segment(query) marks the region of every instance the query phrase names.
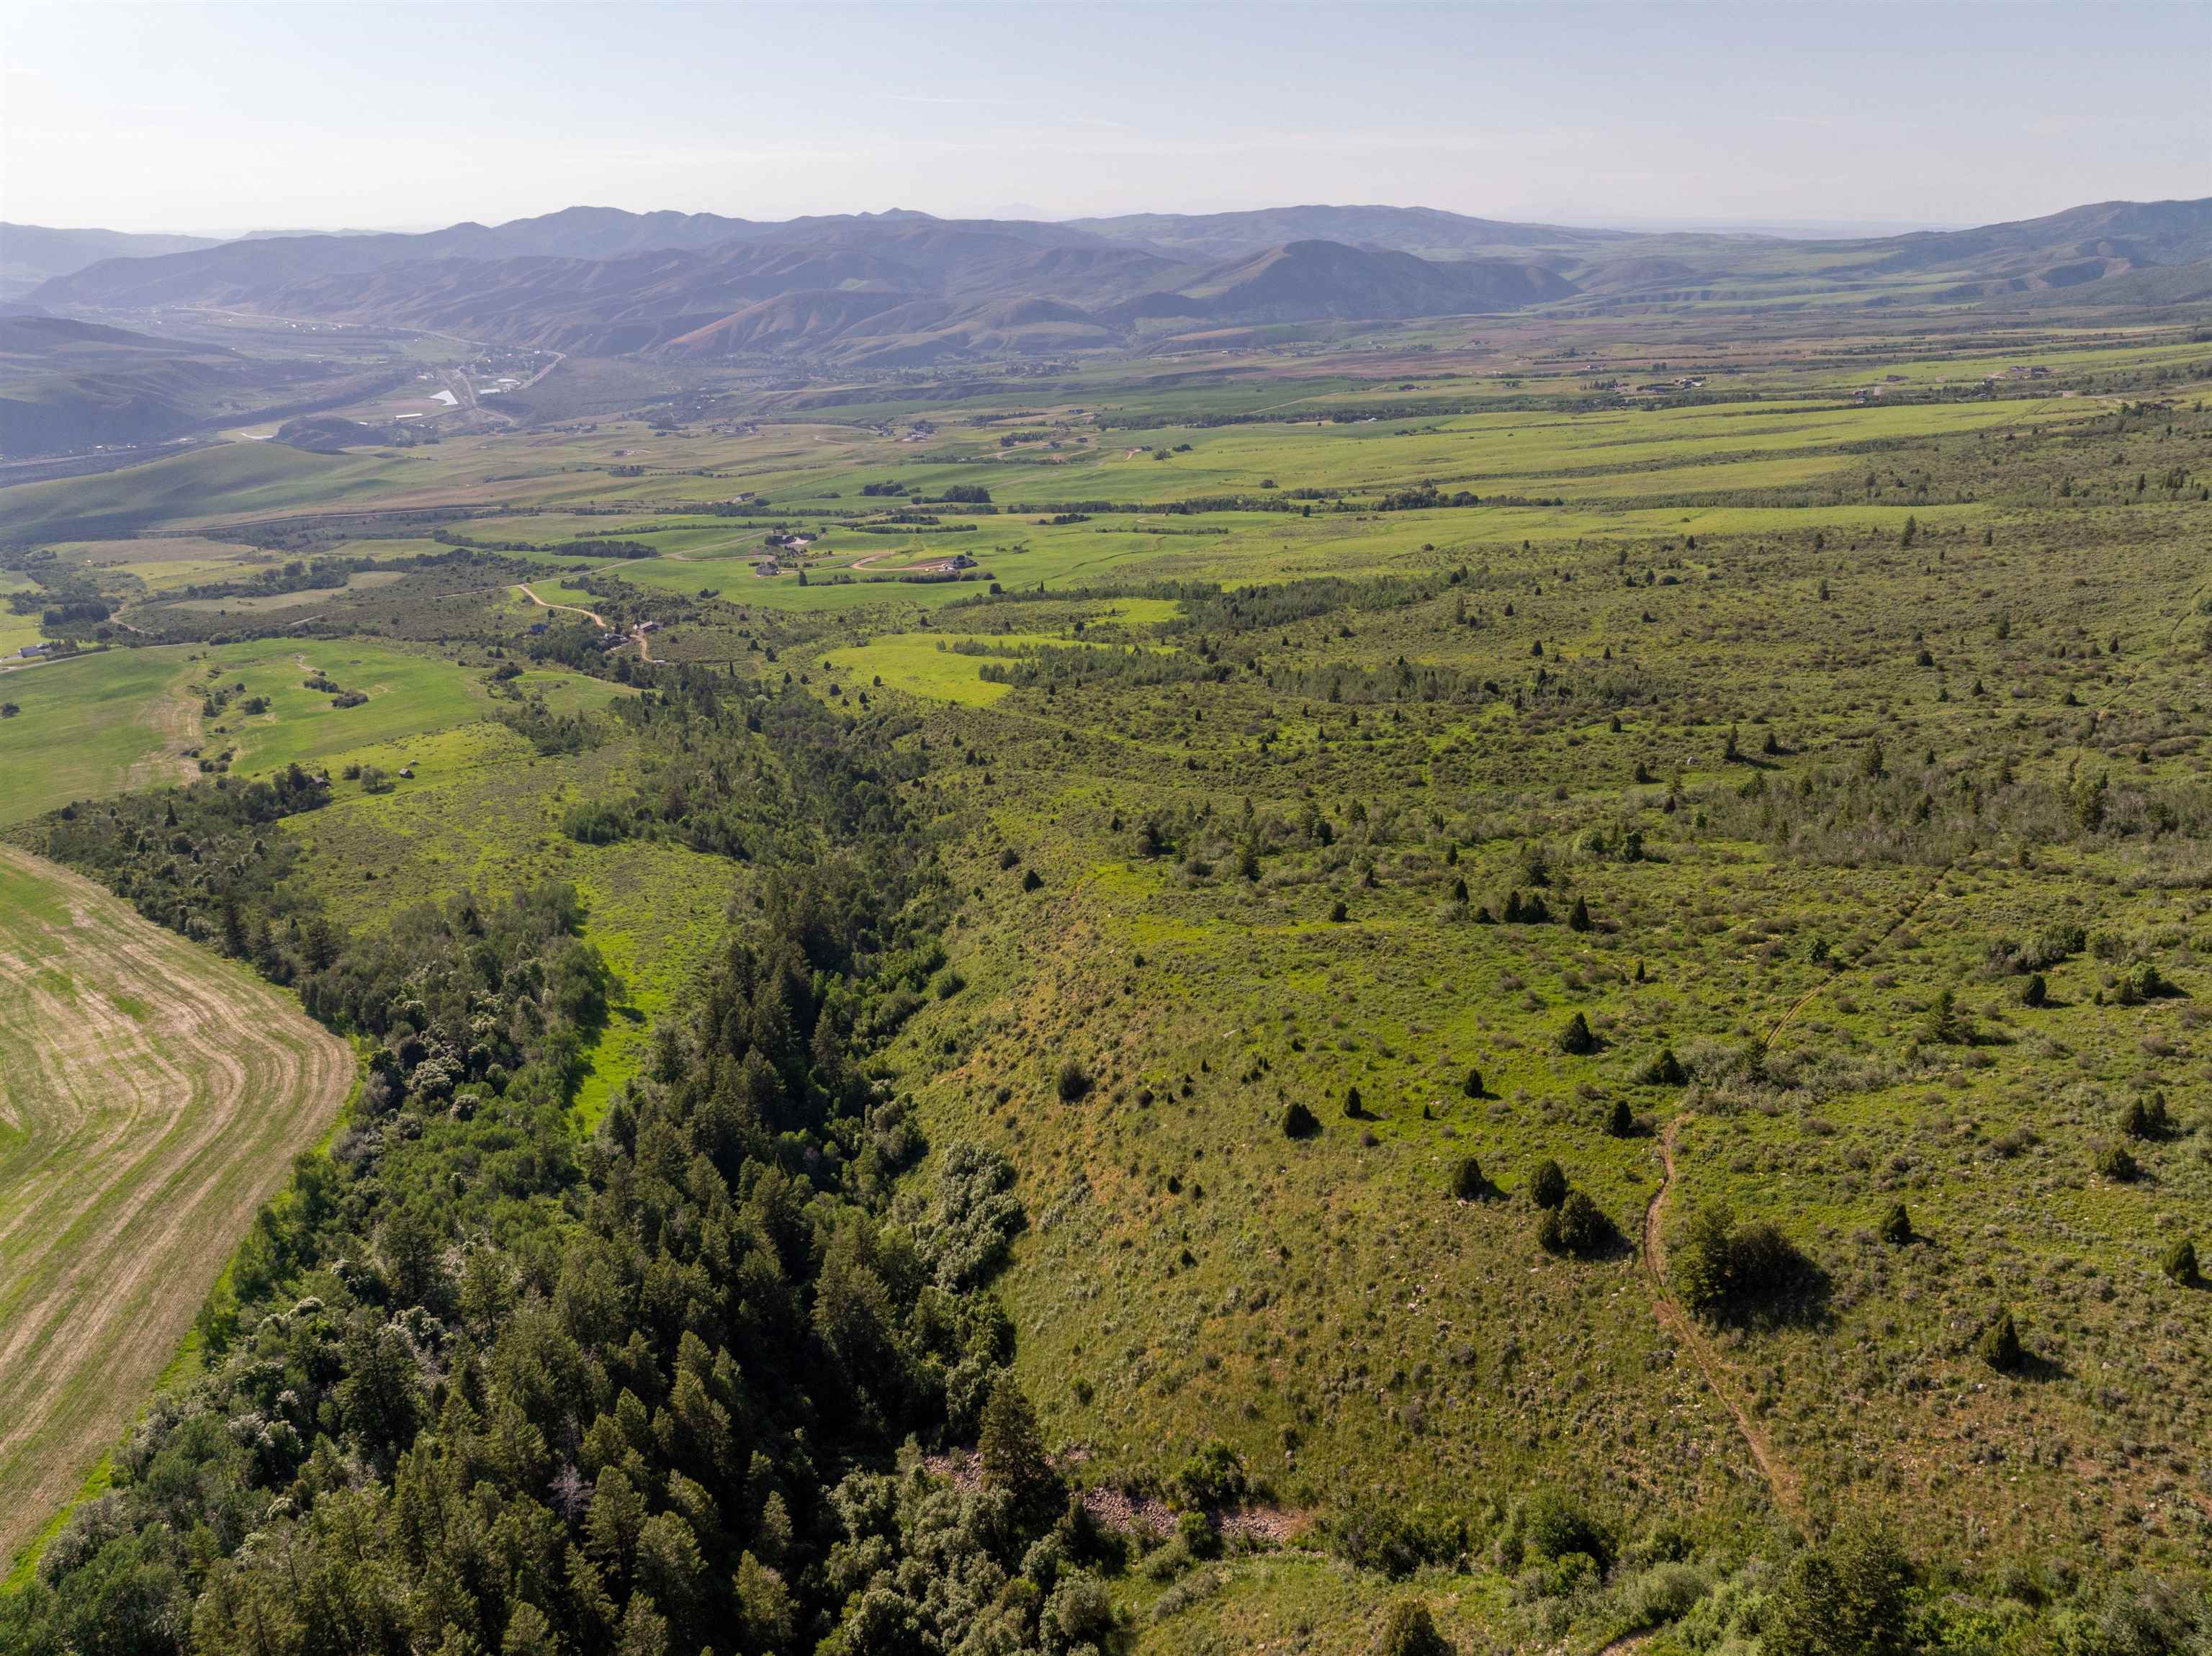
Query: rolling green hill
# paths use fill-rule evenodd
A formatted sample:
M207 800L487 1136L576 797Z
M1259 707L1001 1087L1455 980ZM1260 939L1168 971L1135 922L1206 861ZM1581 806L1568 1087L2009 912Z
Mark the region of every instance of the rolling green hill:
M22 485L0 493L0 541L21 543L34 540L89 539L125 536L156 523L263 510L299 500L330 501L347 499L380 487L374 464L318 454L274 441L223 444L97 476Z

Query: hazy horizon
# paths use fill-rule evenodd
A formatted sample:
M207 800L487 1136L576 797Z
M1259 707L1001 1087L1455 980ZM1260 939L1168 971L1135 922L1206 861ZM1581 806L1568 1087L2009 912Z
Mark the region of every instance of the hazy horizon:
M1565 227L1651 234L1676 233L1839 240L1972 227L1965 221L1638 219L1627 217L1578 220L1535 212L1515 221ZM471 215L460 219L385 224L157 226L138 228L107 224L40 222L38 227L64 231L177 235L222 240L304 236L428 234L471 221L494 227L510 221L507 217ZM1073 224L1121 215L1055 215L1021 203L972 213L930 215L943 219L996 220ZM1230 212L1380 207L1404 210L1442 210L1425 202L1285 201L1207 210ZM577 201L549 213L578 209L617 210L644 215L660 211L690 213L713 210L673 205L637 206L607 201ZM889 206L831 209L790 218L884 216L895 212L928 213L930 209L895 203ZM0 222L29 224L34 221L0 216Z
M1489 218L1624 227L1932 227L2031 218L2087 202L2212 194L2212 127L2197 85L2212 38L2212 9L2160 2L2108 5L1990 3L1931 5L1553 4L596 6L343 4L11 5L0 11L0 219L63 227L213 235L276 227L424 228L472 219L489 224L587 203L769 220L900 206L945 216L1072 217L1333 203L1416 204Z

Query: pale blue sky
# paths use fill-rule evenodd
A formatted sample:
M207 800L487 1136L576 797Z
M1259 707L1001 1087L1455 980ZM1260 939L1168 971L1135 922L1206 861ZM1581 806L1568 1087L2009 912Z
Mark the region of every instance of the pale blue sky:
M1844 3L1016 4L40 4L0 1L0 218L140 230L226 231L270 225L426 227L471 217L491 222L580 203L773 217L903 206L949 214L1209 210L1315 201L1414 203L1491 216L1589 223L1838 220L1965 223L2038 215L2088 200L2212 195L2212 4Z

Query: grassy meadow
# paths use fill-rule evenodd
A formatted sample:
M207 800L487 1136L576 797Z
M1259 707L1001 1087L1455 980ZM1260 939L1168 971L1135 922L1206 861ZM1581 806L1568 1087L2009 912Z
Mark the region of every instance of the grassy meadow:
M197 704L183 692L191 668L185 650L172 646L143 650L111 649L15 669L0 675L0 697L19 711L0 721L0 822L21 822L70 801L178 779L188 767L182 750L194 743Z
M1460 319L1343 345L1068 364L1064 373L731 386L670 412L325 456L237 443L115 472L0 490L0 579L113 610L75 629L113 648L0 676L0 826L151 786L328 770L330 798L281 819L284 890L364 937L409 907L568 882L616 983L574 1089L578 1133L633 1131L659 1034L686 1028L729 936L778 911L780 870L757 821L790 778L714 734L706 701L758 737L786 688L914 764L867 779L901 805L936 947L865 1070L931 1148L884 1210L915 1234L956 1144L1003 1156L1024 1219L994 1288L1043 1436L1131 1546L1110 1591L1137 1651L1364 1650L1407 1594L1475 1649L1749 1651L1784 1557L1884 1520L1921 1568L1928 1650L2054 1651L2045 1613L2118 1560L2199 1580L2212 1537L2212 1458L2197 1381L2212 1361L2212 1295L2175 1261L2212 1245L2206 1010L2212 995L2211 343L2166 323L2002 327L1686 312L1662 338L1620 318ZM1771 1250L1715 1289L1683 1264L1717 1233ZM327 555L377 560L344 584L270 592L271 571ZM1230 1456L1242 1494L1197 1501L1189 1468ZM1578 1545L1543 1543L1537 1515L1567 1505L1587 1524Z

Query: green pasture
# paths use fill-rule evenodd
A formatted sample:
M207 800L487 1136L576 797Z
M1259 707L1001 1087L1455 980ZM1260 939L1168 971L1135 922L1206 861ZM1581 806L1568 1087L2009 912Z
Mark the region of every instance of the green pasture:
M245 685L204 735L210 752L234 747L234 772L261 774L295 762L326 764L336 758L368 758L390 768L409 761L405 743L483 717L495 709L480 671L434 655L348 638L257 642L209 651L194 685ZM602 682L555 670L532 670L516 684L526 691L543 690L557 711L601 706L623 692ZM330 693L306 688L303 682L314 671L369 700L353 707L337 708ZM269 704L262 713L246 713L242 704L258 696Z
M153 537L59 542L51 548L61 560L105 573L116 573L137 577L149 591L158 591L198 581L239 579L252 567L280 562L278 555L255 547L193 535L166 534Z
M680 1014L690 987L710 964L743 883L743 873L725 861L673 844L580 847L571 873L586 904L586 936L599 947L621 980L626 992L592 1050L574 1103L587 1130L643 1060L654 1020Z
M631 780L629 747L618 741L580 755L544 757L503 725L480 721L362 750L353 756L394 773L404 763L416 773L374 795L343 782L331 806L284 822L302 848L299 875L348 925L374 930L402 907L468 889L492 897L549 876L573 881L587 904L586 936L600 948L624 985L614 1014L590 1052L577 1107L593 1119L641 1059L653 1019L676 1010L688 985L708 961L744 876L741 865L673 845L625 842L595 847L568 840L560 824L571 804L613 793Z
M980 636L932 633L899 633L870 638L866 643L833 651L822 658L863 688L886 688L933 701L988 707L1006 694L1007 685L983 681L979 675L985 664L996 660L1003 665L1014 647L1023 644L1054 644L1060 640L1027 635ZM952 647L962 643L981 645L995 652L991 655L968 654Z
M1763 490L1846 494L1866 446L1974 437L2094 419L2101 405L2079 397L1857 405L1832 399L1900 371L1908 388L1930 377L1967 379L1990 356L1887 364L1879 356L1809 371L1788 399L1566 415L1511 409L1346 424L1177 425L1178 412L1287 412L1386 392L1342 373L1287 379L1247 367L1192 385L1149 388L1141 376L1087 370L1082 387L1060 387L1035 418L1044 429L1056 409L1139 406L1158 422L1131 430L1097 428L1076 415L1057 454L1030 443L1000 451L997 434L1026 422L973 427L988 404L932 413L940 428L918 443L826 420L763 421L734 434L659 434L635 422L608 422L593 433L477 434L422 450L317 456L270 444L232 443L114 472L0 491L0 537L24 540L67 531L109 535L325 509L460 505L506 510L460 525L467 537L556 543L600 531L647 541L665 554L621 573L671 591L731 581L726 566L757 549L770 520L814 530L825 517L908 504L861 496L864 482L894 478L926 494L957 484L987 487L1003 510L990 516L934 507L945 522L975 522L975 535L910 537L924 555L1036 537L1005 507L1106 500L1127 509L1193 496L1311 488L1373 495L1417 485L1566 500L1549 532L1589 533L1576 514L1705 505L1713 495ZM2003 362L2041 361L2067 376L2195 364L2206 355L2185 343L2124 340L2103 346L2042 342ZM181 543L125 561L155 591L209 575ZM811 555L841 563L901 546L899 537L861 535L831 520ZM1390 381L1389 393L1482 398L1499 388L1477 375ZM699 518L679 509L752 491L768 498L775 519ZM855 598L810 593L767 603L843 609ZM551 507L635 507L635 512L573 515ZM1771 367L1755 379L1771 386L1789 378Z
M449 661L398 651L356 638L335 640L263 641L210 651L198 677L200 683L245 686L204 734L210 750L235 747L233 769L248 774L310 761L441 728L479 715L487 705L473 677ZM303 681L318 670L345 689L368 696L363 705L337 709L330 693L306 688ZM269 705L260 714L243 712L244 701L258 697Z
M195 715L172 693L190 674L193 653L181 647L90 652L0 673L0 700L15 704L20 712L0 721L0 825L21 822L69 802L179 779L179 767L161 758L186 741Z
M40 641L43 635L40 620L37 614L19 615L9 609L0 609L0 660L18 655L22 646ZM0 588L0 595L4 595L5 588Z
M272 443L224 444L91 476L25 484L0 492L0 540L126 535L142 529L347 500L388 487L393 464L374 458L322 456Z
M1032 1223L1000 1289L1023 1333L1022 1373L1054 1440L1084 1443L1103 1475L1167 1475L1199 1445L1225 1439L1291 1507L1333 1509L1376 1490L1402 1506L1554 1481L1598 1490L1631 1532L1672 1509L1729 1530L1773 1511L1731 1417L1656 1321L1632 1247L1661 1180L1656 1134L1678 1129L1672 1223L1710 1199L1776 1222L1832 1274L1834 1323L1723 1330L1714 1337L1772 1442L1828 1501L1860 1499L1872 1433L1899 1488L1972 1501L2005 1548L2057 1547L2126 1516L2156 1475L2121 1471L2091 1490L2027 1446L2110 1441L2118 1428L2075 1375L2128 1391L2139 1426L2168 1435L2184 1428L2154 1376L2202 1344L2156 1261L2205 1182L2201 1125L2134 1147L2145 1175L2127 1185L2094 1170L2124 1100L2182 1074L2199 992L2116 1007L2114 963L2146 956L2194 971L2203 858L2172 839L2023 852L1994 810L1960 852L1889 861L1856 840L1796 850L1761 834L1758 789L1783 798L1869 762L1935 767L1929 806L1998 774L2190 787L2206 763L2189 707L2202 644L2194 499L2035 511L2017 479L2003 504L1437 513L1297 519L1226 513L1184 567L1367 570L1468 563L1474 580L1419 604L1295 621L1225 648L1308 676L1287 692L1243 670L1217 683L984 688L924 628L873 634L828 655L842 689L908 688L927 711L931 743L988 757L939 773L967 824L952 883L977 895L952 949L960 993L920 1013L898 1048L933 1138L983 1137L1018 1164ZM1531 1164L1554 1156L1628 1241L1583 1262L1545 1253L1522 1191ZM1511 686L1515 701L1335 703L1328 679L1405 660ZM1586 899L1592 927L1480 925L1450 899L1455 879L1492 909L1526 881L1529 846L1548 848L1553 910ZM1970 1341L1996 1302L2012 1306L2063 1372L2049 1384L1992 1380ZM2098 938L2049 971L2051 1005L2030 1011L1992 954L2068 917ZM1639 1078L1662 1046L1708 1063L1774 1034L1760 1084L1685 1091ZM1318 810L1336 834L1239 874L1250 800L1262 825ZM1075 604L1005 604L946 618L1068 641ZM2188 430L2126 435L2130 473L2185 459ZM2123 445L2053 440L2032 466L2088 472ZM1147 1636L1246 1638L1200 1607ZM1873 1240L1898 1199L1928 1240L1900 1253ZM1473 1154L1494 1187L1489 1200L1450 1201L1451 1169ZM1923 1041L1930 1007L1949 990L1969 1040ZM1316 1111L1319 1137L1286 1142L1279 1124L1288 1099ZM1578 1011L1599 1034L1596 1052L1564 1054L1559 1030ZM1550 673L1581 674L1577 697L1553 707L1540 688ZM1136 826L1157 815L1178 838L1147 858ZM1053 1077L1072 1058L1092 1089L1063 1102ZM1530 531L1453 543L1454 522ZM2048 1520L2069 1489L2084 1501L2079 1527Z

